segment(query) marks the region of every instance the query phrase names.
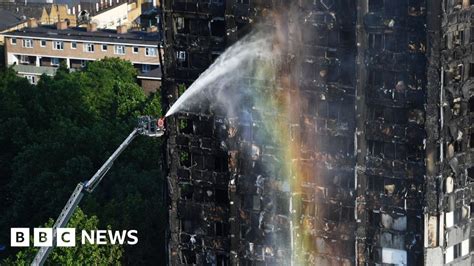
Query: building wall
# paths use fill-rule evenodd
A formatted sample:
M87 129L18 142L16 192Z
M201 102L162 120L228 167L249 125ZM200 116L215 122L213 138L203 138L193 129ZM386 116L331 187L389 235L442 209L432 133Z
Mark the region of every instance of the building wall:
M5 60L7 66L15 65L19 75L28 78L30 82L35 83L38 81L42 73L46 71L48 75L52 75L56 72L57 65L52 65L52 58L58 58L60 63L64 62L68 67L76 69L82 69L87 61L98 60L108 57L117 57L121 59L130 61L140 74L144 74L142 66L148 66L148 71L153 70L160 66L160 61L158 55L154 56L145 56L146 47L156 49L154 45L147 45L139 44L133 45L129 44L125 45L125 55L115 55L114 50L115 44L107 43L107 51L103 51L100 43L94 41L94 53L84 51L84 44L88 43L81 40L76 41L76 50L71 47L71 41L64 41L63 50L52 50L54 40L47 39L44 47L41 47L41 40L37 38L25 38L33 40L33 48L27 48L23 46L23 38L15 36L16 37L5 37ZM142 86L146 93L156 92L159 88L161 84L161 78L157 79L139 78ZM138 52L133 54L133 47L138 47ZM12 44L12 38L16 39L16 44Z
M141 63L155 65L159 64L158 55L154 56L146 56L145 53L146 47L154 47L151 45L145 47L140 44L133 45L129 44L125 45L125 54L121 55L115 54L114 51L115 44L107 43L107 51L101 51L101 43L95 42L85 42L81 40L76 41L78 47L74 50L71 46L71 41L64 41L64 50L53 50L53 44L54 40L46 40L46 44L45 47L41 47L41 40L33 38L33 48L27 48L23 47L22 38L16 38L18 43L14 46L11 42L11 37L6 37L6 43L5 41L7 58L10 58L8 62L9 65L13 64L11 55L30 55L42 57L73 58L77 59L92 60L101 59L105 57L117 57L122 59L131 61L133 63ZM84 43L94 43L94 52L84 52ZM138 53L133 53L133 47L138 47Z
M354 125L354 75L355 39L338 39L343 32L353 36L355 5L350 1L343 1L328 8L319 3L304 0L299 7L303 12L289 27L303 25L300 32L286 36L294 47L291 54L284 54L283 61L294 65L299 70L294 73L283 72L297 87L283 87L285 95L294 99L295 107L304 106L289 117L274 115L248 121L239 116L231 118L223 117L217 108L208 111L208 102L203 102L201 111L182 112L168 118L168 157L170 210L169 215L169 263L173 265L210 263L217 260L222 265L246 265L271 264L287 265L292 261L321 265L332 263L339 265L351 265L355 260L355 238L353 175L355 158L353 153ZM182 1L164 1L165 23L165 57L164 106L172 104L186 87L200 74L221 51L224 45L230 45L248 32L252 21L268 15L268 9L284 13L292 5L282 2L243 3L238 1L226 1L225 16L221 6L188 5ZM265 160L274 158L276 166L288 163L281 155L278 145L273 149L264 136L257 133L265 130L265 121L280 120L298 136L304 131L311 133L294 142L306 152L295 156L290 168L307 174L292 189L305 191L295 196L288 190L291 174L272 175L265 170ZM225 18L225 42L209 33L210 20L219 20ZM259 105L249 100L236 112L253 113ZM321 22L315 14L331 17L336 12L335 21ZM302 32L311 35L302 43L298 36ZM185 60L179 60L175 55L181 51L187 55ZM261 156L250 156L255 149L262 152ZM177 28L179 20L190 27ZM263 93L264 88L257 86L251 89ZM335 42L328 42L329 36L338 36ZM332 159L328 164L321 162L322 158ZM348 145L328 145L339 141ZM304 206L291 205L304 200ZM312 108L321 104L321 111ZM317 35L322 35L322 41L316 40ZM310 130L320 124L318 131ZM300 245L304 240L312 244ZM306 23L308 17L315 20ZM325 195L326 190L334 193ZM344 66L336 62L345 62ZM199 46L193 45L198 40ZM314 139L319 139L317 146ZM301 98L293 95L301 94Z
M27 27L27 23L26 21L22 23L21 23L10 28L0 32L0 44L4 44L4 34L10 32L22 29L23 28Z
M141 79L141 86L145 92L147 94L154 93L158 91L159 91L161 84L161 80L157 80Z
M298 73L279 72L292 86L281 87L285 99L294 103L296 111L287 116L274 114L256 118L258 106L250 100L240 108L252 119L220 117L217 110L209 111L204 101L201 112L181 113L169 118L169 132L167 160L169 173L169 261L171 265L202 263L218 254L225 265L288 265L290 259L298 265L470 265L474 239L471 232L474 165L471 159L474 135L471 120L474 109L473 85L474 66L471 48L474 41L471 17L473 8L467 0L381 0L323 1L299 1L297 5L302 15L286 25L292 29L284 38L298 52L284 54L281 60ZM183 1L169 0L164 2L166 43L165 56L164 106L172 104L205 67L193 68L193 60L178 62L175 52L184 51L189 55L202 53L213 59L213 46L192 46L192 40L199 40L206 44L207 36L176 29L177 20L183 17L193 24L205 25L209 17L222 15L222 11L202 10ZM268 145L268 139L258 138L258 131L265 127L263 121L283 121L294 135L298 150L291 167L305 173L290 193L283 181L263 170L261 164L264 156L278 159L279 145ZM225 11L226 47L245 35L258 19L287 5L277 1L226 1ZM227 149L228 168L202 165L199 160L208 161L225 155L216 143L222 140ZM227 200L213 198L203 204L194 197L197 190L201 195L207 191L220 194L228 183ZM217 225L226 227L227 236L199 229ZM278 251L275 247L276 238L288 241ZM277 233L265 231L266 222L273 225ZM220 244L207 249L205 244L212 240ZM326 51L324 58L318 58L318 47ZM209 214L202 212L204 208L213 209ZM192 169L196 162L199 170ZM313 15L320 20L311 21Z
M129 22L128 17L128 3L122 3L122 4L100 13L91 17L91 22L97 23L97 28L108 29L114 29L118 26L127 24Z
M288 126L292 130L290 135L295 135L293 142L298 151L294 157L294 174L287 179L297 178L292 190L292 207L290 211L293 223L292 232L293 237L292 260L295 265L352 265L355 261L355 238L356 224L354 215L356 198L354 177L355 159L355 148L354 141L356 113L355 102L355 65L356 49L355 32L356 6L355 1L301 1L292 5L299 10L294 17L289 18L289 28L294 30L289 32L290 46L294 46L288 55L291 64L290 76L296 89L290 85L289 92L293 114L289 117Z
M143 1L139 0L138 1L131 3L128 4L128 20L130 23L135 21L138 17L139 18L142 13L142 2Z
M425 166L424 128L425 122L426 64L426 5L426 1L393 1L363 0L358 2L360 23L364 28L357 33L361 44L359 52L359 68L366 68L358 73L363 82L359 82L358 89L362 97L358 104L361 108L358 125L360 129L358 156L358 169L365 169L357 172L358 194L358 216L361 221L358 228L364 228L361 232L358 253L360 263L384 263L418 265L423 262L423 206Z
M67 21L69 22L69 26L76 26L77 24L77 20L75 15L73 14L69 14L68 11L68 6L66 5L62 5L54 4L49 7L44 7L43 10L42 15L39 19L38 17L40 23L46 25L50 24L48 25L54 24L60 21Z
M445 0L436 2L437 6L432 7L441 11L442 15L433 29L438 38L434 46L433 58L438 65L438 72L430 76L433 84L438 84L438 93L432 96L438 96L438 104L439 122L434 126L438 144L436 165L437 175L436 180L439 185L437 201L438 208L433 208L429 217L438 222L439 232L437 239L428 243L432 247L429 259L440 257L444 258L444 263L452 265L472 265L471 251L473 242L472 233L472 196L474 172L472 154L473 156L474 139L471 116L474 110L473 99L472 81L474 77L474 62L471 51L471 47L474 40L474 34L472 23L473 2L464 0L460 1ZM442 255L438 254L441 249ZM434 104L435 99L431 98Z
M203 112L182 112L167 118L167 130L168 134L167 147L168 188L169 194L169 216L167 261L170 265L209 264L228 265L230 245L229 230L229 202L227 194L229 176L227 162L227 152L219 147L226 134L225 123L222 116L203 110ZM164 111L171 105L183 92L211 63L213 59L225 49L226 38L211 36L208 25L213 18L224 18L225 9L222 3L215 5L208 1L202 1L197 5L180 1L168 0L163 2L165 38L164 61L164 70L166 78L162 87ZM187 28L177 29L177 18L186 20ZM184 56L177 58L180 53Z
M354 102L355 41L354 34L355 5L353 1L341 1L326 5L315 1L283 2L264 2L245 4L239 1L228 2L226 21L227 25L235 25L237 29L245 29L247 21L265 17L269 20L266 30L282 35L272 63L276 65L276 72L262 77L249 77L251 96L241 103L240 114L229 125L229 132L238 131L234 136L229 136L229 167L232 177L229 192L230 199L233 203L230 208L231 244L231 265L333 265L352 265L355 260L355 238L353 232L357 229L354 217L355 198L354 187ZM265 108L266 99L281 98L284 103L275 110ZM238 30L231 30L228 37L237 39L242 32ZM267 10L271 8L276 15L273 21ZM287 31L278 29L292 29Z

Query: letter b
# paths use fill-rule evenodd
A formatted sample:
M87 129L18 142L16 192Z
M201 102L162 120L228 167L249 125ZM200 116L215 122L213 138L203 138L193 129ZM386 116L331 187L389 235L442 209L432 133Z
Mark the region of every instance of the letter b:
M30 235L29 228L11 228L11 244L10 242L11 247L29 247L29 241Z
M37 247L52 246L53 244L53 233L52 228L35 228L34 231L34 246Z

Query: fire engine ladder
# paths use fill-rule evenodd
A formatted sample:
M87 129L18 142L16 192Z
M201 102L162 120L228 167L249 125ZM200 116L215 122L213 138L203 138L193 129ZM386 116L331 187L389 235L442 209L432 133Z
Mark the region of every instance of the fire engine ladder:
M144 116L139 119L138 125L107 160L95 174L93 177L86 182L79 183L70 197L53 226L53 245L48 247L41 247L31 264L33 266L42 266L56 245L57 229L65 227L82 199L85 191L92 193L105 175L110 169L115 161L119 156L129 145L137 135L144 135L152 137L161 137L164 133L164 129L163 124L159 125L155 120L148 116Z

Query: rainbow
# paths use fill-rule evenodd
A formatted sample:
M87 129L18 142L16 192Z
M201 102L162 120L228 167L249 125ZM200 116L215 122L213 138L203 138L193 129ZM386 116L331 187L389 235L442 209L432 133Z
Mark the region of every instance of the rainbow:
M288 223L291 239L290 247L291 265L304 265L311 261L307 254L313 254L316 249L313 235L315 224L308 208L303 208L303 184L308 181L309 175L304 174L305 169L300 162L303 157L301 138L299 134L301 116L301 100L297 80L287 59L282 52L286 47L287 37L276 27L272 47L274 56L270 58L256 59L245 84L251 89L254 104L253 111L260 120L257 125L262 128L258 133L262 135L257 138L270 140L268 145L276 147L279 173L272 172L272 167L268 166L268 171L281 183L289 184L290 190L288 194L290 198ZM266 156L265 144L261 155ZM280 246L286 243L275 243Z

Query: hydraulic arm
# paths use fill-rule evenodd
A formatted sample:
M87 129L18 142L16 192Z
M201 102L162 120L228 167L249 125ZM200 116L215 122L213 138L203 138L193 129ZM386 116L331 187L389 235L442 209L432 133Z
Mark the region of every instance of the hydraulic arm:
M161 137L164 133L164 123L163 119L155 119L149 116L143 116L138 119L138 123L134 130L130 134L107 160L93 176L88 181L79 183L70 197L53 226L53 247L41 247L34 259L31 265L37 266L38 265L43 265L52 250L56 244L55 240L57 235L57 228L65 227L84 195L84 190L91 194L105 175L110 169L117 158L128 146L136 136L141 135L152 137Z

